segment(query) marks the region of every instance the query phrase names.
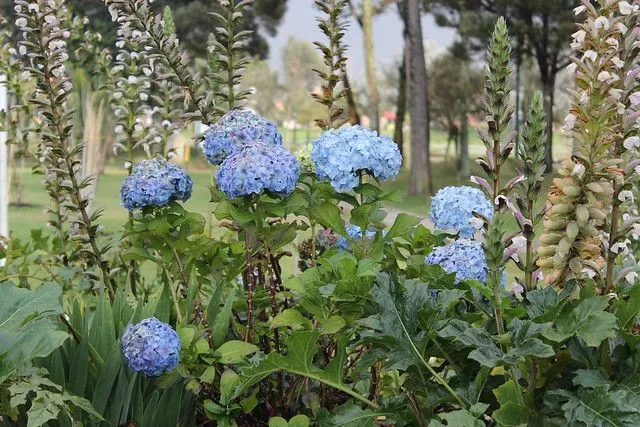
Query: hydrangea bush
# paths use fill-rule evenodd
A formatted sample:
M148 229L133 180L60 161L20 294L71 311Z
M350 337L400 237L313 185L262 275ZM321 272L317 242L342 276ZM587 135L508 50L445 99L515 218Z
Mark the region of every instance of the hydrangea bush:
M161 158L155 158L140 162L133 167L132 174L126 177L121 188L121 200L124 207L131 211L148 207L159 207L167 205L170 201L187 201L191 196L193 182L184 169Z
M493 206L480 189L464 186L456 187L450 186L439 190L431 200L430 216L435 226L443 230L455 230L462 238L472 238L478 227L474 226L474 222L478 222L482 225L482 220L478 217L474 216L474 213L491 220L493 216Z
M134 371L149 376L155 377L175 369L179 362L180 343L177 333L167 324L160 321L153 316L136 324L127 326L121 338L122 352L127 366Z
M228 157L246 146L247 144L259 141L269 145L282 146L282 137L276 125L270 121L258 116L250 111L246 110L234 109L225 115L206 132L202 145L202 149L207 160L214 165L219 165Z
M402 164L402 158L397 145L388 137L380 136L374 131L356 125L325 131L318 140L314 141L311 157L314 163L316 174L320 180L328 180L336 191L346 192L354 189L359 183L362 174L369 174L378 180L385 181L395 177L398 173Z
M16 283L1 283L0 334L10 345L0 345L0 418L10 425L73 424L219 426L272 425L508 426L523 425L640 425L640 352L640 282L631 238L637 239L638 127L640 3L614 0L584 1L575 11L581 22L574 37L576 88L567 127L574 149L550 188L545 208L536 203L544 187L545 116L542 95L535 95L515 153L516 132L511 129L511 42L505 20L497 21L486 59L485 123L478 133L487 150L479 162L484 175L471 178L476 187L443 188L431 201L432 230L425 219L402 212L390 219L384 203L391 197L377 183L397 176L403 162L395 142L361 126L346 126L339 83L345 66L345 0L318 0L319 25L328 42L318 44L323 60L322 91L314 96L327 110L317 122L323 133L301 157L303 165L288 149L274 124L242 108L248 94L240 90L247 32L241 30L249 1L222 2L215 17L219 75L202 77L193 72L167 13L154 17L150 0L105 0L119 30L118 48L129 52L115 59L116 68L123 61L145 74L144 81L163 80L169 84L156 88L116 75L122 94L112 104L149 107L165 118L179 118L166 129L197 120L211 126L202 143L203 156L211 162L211 218L184 208L194 186L184 169L159 156L134 165L122 185L122 205L130 212L124 228L110 235L100 227L100 210L92 211L87 197L88 179L78 176L83 146L75 141L68 44L83 37L70 36L71 16L62 0L15 0L18 27L23 38L10 69L25 69L35 84L32 99L37 148L51 201L51 231L35 230L27 243L13 238L2 251L0 275ZM117 142L129 148L145 146L150 136L134 126L139 110L133 108ZM517 176L505 176L507 162L516 165ZM222 82L219 88L206 88L208 81ZM110 61L108 51L94 60Z

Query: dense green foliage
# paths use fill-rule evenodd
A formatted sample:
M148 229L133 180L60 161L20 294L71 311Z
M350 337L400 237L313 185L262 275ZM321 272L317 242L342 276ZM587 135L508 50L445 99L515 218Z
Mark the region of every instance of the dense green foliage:
M16 138L16 125L8 126L12 142L39 154L36 169L46 172L45 188L51 197L50 230L34 230L28 241L10 240L1 247L0 290L0 418L5 425L136 425L403 426L562 425L635 426L640 424L640 294L636 250L625 235L639 235L637 221L638 128L638 32L619 32L620 27L637 28L640 13L630 5L602 1L597 9L587 2L579 14L590 35L578 33L584 57L575 59L578 83L569 124L575 152L550 191L542 235L535 235L543 214L535 204L544 173L545 117L541 95L535 95L517 153L511 123L511 44L505 19L496 22L488 49L483 102L486 123L477 131L487 151L478 161L483 175L471 177L491 202L492 216L471 212L475 240L460 239L455 230L432 230L407 212L391 216L384 205L398 196L384 190L370 169L358 169L358 186L340 193L312 171L319 160L313 149L293 191L262 191L230 198L215 177L209 185L210 210L219 223L215 231L207 230L204 212L192 212L176 201L131 210L120 232L108 234L100 227L101 211L91 208L87 191L92 179L79 176L86 145L75 128L72 85L66 70L69 17L63 0L15 0L23 38L10 61L5 54L2 69L15 73L14 59L28 72L20 86L41 119L29 124L34 138ZM147 143L148 133L201 120L212 123L250 95L241 89L248 34L240 31L248 2L227 3L208 66L216 76L195 74L174 32L170 13L154 18L147 0L105 0L121 27L116 72L109 83L122 132L120 144L128 153L171 158L171 151ZM129 325L151 317L167 324L180 348L178 365L156 378L137 373L122 350ZM329 41L317 44L326 62L317 72L323 83L321 128L341 124L339 77L343 69L341 1L317 2L325 15L318 22ZM486 280L464 280L446 263L432 265L426 261L434 249L458 241L478 245ZM137 177L134 165L127 165L127 179L141 179L131 192L140 199L154 191L171 194L173 188L156 175ZM236 146L223 161L241 159L238 181L254 166ZM284 273L283 263L296 256L300 272ZM259 171L277 183L278 173L298 174L297 163L290 171ZM176 87L156 87L147 81L161 78ZM513 234L504 224L513 216L519 229ZM508 162L518 164L518 175L508 176ZM136 126L153 106L146 128ZM503 273L514 263L515 283ZM234 137L258 133L241 127ZM145 352L129 342L129 352ZM236 131L233 123L219 133Z

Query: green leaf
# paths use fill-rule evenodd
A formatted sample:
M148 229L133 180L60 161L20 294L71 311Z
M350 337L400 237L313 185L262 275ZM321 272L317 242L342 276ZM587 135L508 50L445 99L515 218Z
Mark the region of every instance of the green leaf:
M230 403L233 397L233 393L240 381L239 375L230 369L226 369L223 373L220 380L220 404L226 405Z
M294 330L309 329L311 328L311 321L303 316L298 310L294 309L285 309L285 310L272 319L270 323L270 328L274 329L282 327L289 327Z
M378 263L370 259L363 259L358 262L357 273L357 277L376 277L380 271L382 266Z
M368 409L364 409L352 402L349 402L334 409L330 415L323 416L317 425L320 425L350 427L370 427L374 425L374 420L379 417L389 416L390 414L380 411L373 411Z
M40 427L46 425L48 421L56 419L61 409L65 406L61 395L43 391L39 391L33 401L27 413L28 420L27 427Z
M386 239L392 239L396 237L404 237L416 226L420 223L420 219L414 216L404 213L400 213L396 218L393 225L388 231L385 236Z
M334 230L339 234L345 237L347 236L344 219L343 221L340 209L337 205L330 203L324 203L313 207L311 211L311 217L316 221L323 226Z
M617 319L615 315L606 311L609 304L608 296L594 296L581 301L572 309L566 308L556 321L554 327L545 331L544 336L552 341L561 342L573 336L583 339L588 346L597 347L604 339L615 337L617 326Z
M464 427L483 427L485 424L467 410L462 409L464 410L460 410L438 414L438 418L443 421L445 421L447 426ZM431 422L428 427L441 426L445 424Z
M334 315L326 319L319 320L320 326L320 331L322 335L332 335L337 333L341 330L346 326L346 321L342 317L338 315Z
M213 324L213 331L214 345L219 347L225 340L227 333L229 329L229 325L231 320L233 304L235 301L235 293L229 292L225 300L224 306L221 311L217 315Z
M558 398L567 402L561 407L564 412L565 418L570 425L583 424L596 427L603 426L635 426L640 425L640 409L637 399L624 390L611 391L606 387L599 386L594 389L587 390L578 396L566 390L554 390L549 392L549 396Z
M234 340L232 341L228 341L221 345L214 353L214 355L220 363L227 364L232 364L242 362L247 355L257 352L259 348L253 344L242 341Z
M251 367L242 371L242 383L236 393L238 395L248 388L256 384L271 374L281 371L285 371L317 381L344 392L374 408L379 407L347 386L342 379L346 355L344 342L340 340L335 350L335 356L324 370L317 367L313 364L313 360L319 349L318 342L320 335L318 331L298 331L292 333L286 340L287 354L271 353L255 367Z
M428 299L432 298L427 285L413 280L404 282L403 289L388 276L384 274L380 274L376 283L372 290L372 298L378 305L378 314L374 316L372 325L377 325L378 332L383 346L388 349L389 369L407 370L410 365L423 365L423 360L418 348L425 337L418 324L418 313Z
M0 383L2 383L24 363L29 360L49 355L52 351L61 346L68 337L68 333L58 330L58 325L49 320L62 312L61 296L62 290L58 284L46 283L33 290L19 288L11 283L0 283L0 293L2 300L0 307Z

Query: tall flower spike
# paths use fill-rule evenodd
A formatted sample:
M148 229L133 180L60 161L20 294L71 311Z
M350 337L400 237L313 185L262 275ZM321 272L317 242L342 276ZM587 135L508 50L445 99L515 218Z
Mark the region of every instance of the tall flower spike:
M314 70L324 82L320 94L311 94L316 100L327 108L327 118L317 119L316 124L323 130L337 128L345 124L347 120L344 116L344 110L339 104L340 100L346 95L346 90L337 88L342 77L347 58L345 54L346 48L342 41L348 25L342 20L342 12L346 4L346 0L316 0L315 4L325 16L317 19L319 28L328 39L326 44L319 42L314 43L320 51L324 59L325 70Z
M484 108L486 112L487 131L478 129L478 133L486 148L486 153L484 157L477 160L489 178L489 185L480 185L490 198L500 209L505 205L498 196L507 196L511 188L501 188L501 167L507 159L515 146L515 131L508 132L509 123L514 111L510 103L511 83L511 76L512 70L510 64L511 52L510 41L506 22L503 18L499 18L494 29L488 51L486 75L485 80L485 95L483 101ZM473 176L472 181L477 180Z
M115 44L120 48L116 56L116 64L112 69L112 91L111 106L116 118L115 136L117 141L114 147L114 153L125 151L127 155L127 161L125 165L129 175L132 173L135 152L141 149L150 154L149 129L146 125L146 120L151 114L151 109L148 103L151 84L148 76L151 72L144 50L135 42L121 36ZM120 28L117 33L123 33Z
M22 0L15 0L17 15L16 25L22 30L24 41L19 45L26 51L30 61L29 70L38 83L34 98L32 102L43 118L44 124L41 135L50 167L47 172L55 175L61 179L60 187L69 197L68 209L77 214L73 227L76 231L78 239L87 246L87 251L102 273L104 284L113 300L115 294L107 263L102 256L107 249L99 246L99 228L96 222L99 217L99 211L91 214L88 209L89 201L83 196L83 190L91 184L91 178L79 179L80 158L83 148L81 144L74 144L71 138L72 124L72 113L68 105L72 84L67 75L64 62L68 59L66 39L70 33L63 28L66 11L64 0L37 0L37 7L33 7L33 3Z
M614 189L611 201L612 210L606 219L606 229L608 233L605 279L606 291L613 291L615 284L622 282L623 277L615 277L616 262L624 251L620 248L626 248L627 237L638 223L638 216L632 191L634 183L638 183L640 172L639 148L640 144L640 134L637 124L637 119L640 115L640 42L640 1L636 0L632 5L619 6L620 16L615 17L619 31L615 39L618 49L618 55L612 59L617 69L616 87L609 92L618 100L618 130L611 154L613 158L619 158L624 175L614 181ZM638 265L630 251L626 262L630 265Z
M189 58L180 48L178 39L175 33L168 34L164 26L164 21L161 15L153 16L150 9L150 0L103 0L108 7L114 21L118 22L124 36L145 47L148 52L149 65L159 79L169 79L177 86L183 88L184 110L183 118L186 122L199 120L206 124L214 123L216 118L213 96L203 91L200 76L189 71ZM153 65L159 60L164 66L157 69Z
M216 13L211 13L217 20L220 26L216 30L216 38L212 40L212 44L216 51L216 58L220 71L218 78L220 84L215 94L218 99L226 101L228 109L217 108L217 112L220 116L236 108L250 95L250 91L238 89L242 81L243 73L249 61L249 57L245 51L248 36L253 32L249 31L239 31L244 16L244 12L254 0L220 0L224 10L224 15Z
M543 212L535 207L537 201L541 191L545 170L545 145L547 136L545 115L542 94L536 91L532 101L522 135L522 142L518 153L519 165L524 179L518 184L515 196L516 207L512 208L523 237L526 239L524 259L515 262L525 275L523 286L527 290L531 290L535 287L536 277L534 273L537 269L536 263L537 259L533 246L534 242L534 232L536 224L542 219Z
M544 233L540 239L542 245L538 250L539 257L538 264L542 269L547 283L562 287L570 279L582 280L599 275L605 265L602 237L607 211L614 190L611 182L618 181L621 173L618 162L612 155L618 135L617 96L618 77L617 56L619 33L620 35L618 3L601 0L598 10L588 0L583 0L586 19L576 34L574 46L579 55L573 59L576 69L576 89L573 93L572 106L566 120L565 134L572 139L573 154L571 159L564 162L558 173L563 177L555 179L548 197L548 206L544 222Z

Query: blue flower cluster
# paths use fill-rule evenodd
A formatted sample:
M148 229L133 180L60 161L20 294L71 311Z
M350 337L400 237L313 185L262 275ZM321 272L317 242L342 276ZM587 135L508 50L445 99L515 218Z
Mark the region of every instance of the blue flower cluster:
M219 189L230 198L235 198L257 194L266 191L280 195L287 195L294 191L300 172L300 166L297 158L282 146L270 144L259 141L254 141L248 143L227 158L218 169L216 176Z
M175 368L179 362L180 342L177 333L167 324L153 317L142 320L139 324L128 325L121 339L121 347L126 363L134 371L149 376L158 376Z
M475 280L482 283L486 282L488 272L488 268L482 243L473 240L465 239L459 239L445 246L434 248L432 252L427 256L426 261L428 264L441 266L446 273L456 273L456 277L457 281L470 280Z
M349 225L346 230L348 235L355 240L358 241L363 237L362 229L356 225ZM340 236L334 246L339 249L344 251L348 250L349 246L349 241L346 237ZM366 239L370 240L374 238L376 234L376 232L372 230L368 230L365 234Z
M336 191L347 192L359 185L359 173L363 172L370 174L379 180L387 180L395 177L398 173L402 164L402 158L397 145L388 137L380 136L374 131L358 126L349 126L334 130L325 131L314 143L311 157L314 162L317 176L322 180L329 181Z
M438 191L431 201L431 219L435 226L443 230L454 229L458 232L461 237L470 238L474 235L475 229L472 223L472 219L474 219L473 212L479 213L490 219L493 217L493 207L490 201L486 199L483 192L478 189L466 186L449 186Z
M185 201L191 197L193 182L182 167L171 163L161 158L147 159L135 165L132 174L126 177L121 187L121 201L123 206L131 211L150 206L161 207L172 201L180 200Z
M219 165L229 156L249 142L260 141L268 144L277 145L282 145L282 137L276 125L270 121L259 116L249 111L235 109L223 116L218 123L214 124L206 133L201 147L208 161L214 165Z

